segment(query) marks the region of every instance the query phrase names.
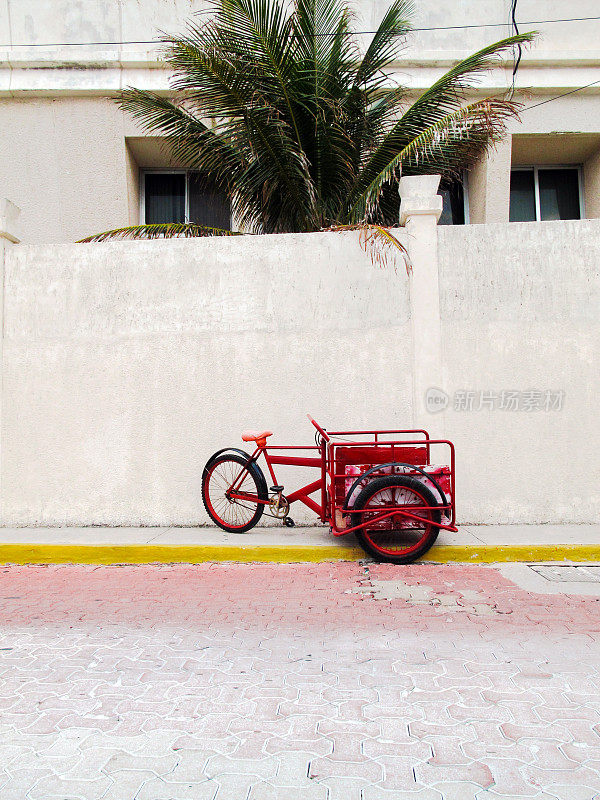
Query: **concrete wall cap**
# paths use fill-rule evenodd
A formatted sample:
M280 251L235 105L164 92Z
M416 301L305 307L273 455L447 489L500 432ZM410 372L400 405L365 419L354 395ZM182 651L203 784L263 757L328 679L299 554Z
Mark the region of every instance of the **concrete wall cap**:
M427 175L409 176L401 177L399 184L399 194L402 199L416 197L422 197L433 196L437 194L438 189L441 178L441 175Z

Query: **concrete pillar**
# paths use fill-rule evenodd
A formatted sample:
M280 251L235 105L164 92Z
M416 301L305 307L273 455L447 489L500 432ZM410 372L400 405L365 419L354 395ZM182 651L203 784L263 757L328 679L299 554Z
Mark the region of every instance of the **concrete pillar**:
M136 226L140 224L140 169L136 160L126 139L125 146L125 172L127 191L128 223L129 226Z
M510 186L510 179L512 148L512 137L509 135L488 152L482 159L473 166L468 174L467 184L468 188L469 220L471 224L492 223L504 223L509 221Z
M426 405L426 394L429 388L442 388L442 365L438 257L437 224L442 211L442 198L437 192L440 180L440 175L402 177L398 188L401 199L400 212L400 224L405 226L408 237L408 249L412 267L409 280L413 345L413 420L416 427L423 427L429 416Z
M5 274L5 261L8 250L20 242L21 237L19 223L20 209L8 200L0 197L0 320L0 370L3 366L3 336L4 326L3 321ZM2 426L3 396L3 383L0 375L0 513L3 519L3 489Z

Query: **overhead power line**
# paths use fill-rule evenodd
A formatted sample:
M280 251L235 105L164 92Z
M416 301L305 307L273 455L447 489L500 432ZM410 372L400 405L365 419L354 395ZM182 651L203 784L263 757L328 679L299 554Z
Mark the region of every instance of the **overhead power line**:
M600 84L600 79L558 95L525 107L523 108L521 112L529 110L537 107L554 101L583 90L589 87Z
M158 44L161 40L130 40L83 42L60 42L0 44L1 48L30 47L60 47L101 46L113 46L143 44ZM508 27L510 23L495 23L426 27L418 27L410 28L408 32L403 31L395 33L391 31L390 35L404 36L416 32L425 32ZM549 24L594 21L600 21L600 16L591 16L589 17L535 20L518 23L522 25L544 25ZM346 35L373 35L378 31L372 30L365 30L361 31L348 31ZM313 34L317 37L337 36L337 32L326 32Z

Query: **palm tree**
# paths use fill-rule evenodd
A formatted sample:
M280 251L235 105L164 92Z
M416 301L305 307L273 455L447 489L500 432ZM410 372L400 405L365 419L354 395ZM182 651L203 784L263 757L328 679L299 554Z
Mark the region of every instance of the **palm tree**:
M151 133L163 136L171 154L229 197L235 219L243 230L258 233L318 231L332 226L397 223L397 182L400 175L441 173L446 180L454 178L504 135L507 121L517 115L518 106L503 96L466 101L465 96L483 72L496 65L502 54L532 39L532 34L509 37L486 47L457 64L411 104L407 88L393 83L393 64L411 29L412 2L394 1L365 49L352 29L353 16L345 0L295 0L293 6L283 0L210 0L210 13L204 21L191 21L182 35L164 37L166 62L172 71L172 98L130 87L116 101ZM136 235L159 235L167 229L141 226L120 231Z

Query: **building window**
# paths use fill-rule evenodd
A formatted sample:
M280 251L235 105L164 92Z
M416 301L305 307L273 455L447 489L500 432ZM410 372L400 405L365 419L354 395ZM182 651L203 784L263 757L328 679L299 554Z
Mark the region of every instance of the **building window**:
M464 225L468 218L468 214L466 185L466 176L463 175L462 180L442 180L438 193L443 199L443 206L438 225Z
M191 222L200 225L231 230L231 208L227 197L212 187L199 173L190 171L147 171L142 174L141 199L142 203L141 216L144 224L177 223Z
M580 219L582 214L581 170L577 167L519 167L511 171L510 196L510 221L517 222L559 220Z

